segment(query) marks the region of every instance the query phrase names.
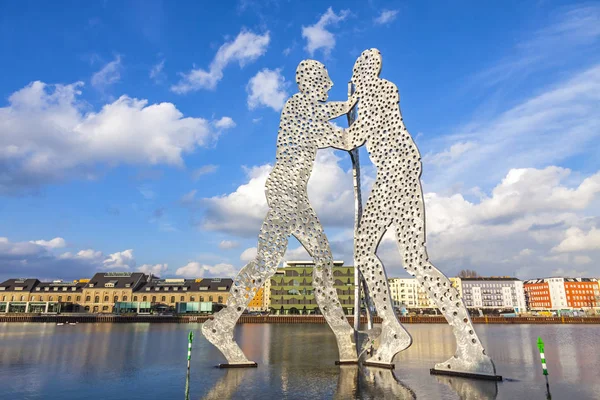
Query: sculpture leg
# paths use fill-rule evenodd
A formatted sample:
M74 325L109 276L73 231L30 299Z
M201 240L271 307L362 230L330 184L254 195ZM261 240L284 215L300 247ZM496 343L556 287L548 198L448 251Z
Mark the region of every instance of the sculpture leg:
M370 198L364 213L355 243L355 254L360 270L364 277L378 314L382 319L382 331L378 340L379 345L374 355L367 360L365 364L380 364L384 366L393 366L392 361L394 356L399 352L409 347L412 343L412 338L399 321L394 310L386 274L384 267L376 253L377 248L389 224L384 221L378 221L375 213L370 213L372 199Z
M411 275L415 276L418 281L425 289L430 297L436 304L451 326L457 342L457 349L455 355L445 362L436 364L434 369L442 371L455 372L470 374L495 375L495 367L491 359L485 354L485 350L476 333L466 307L455 288L451 286L451 281L429 261L425 244L425 229L422 218L415 218L396 223L396 233L398 244L403 256L403 266ZM403 210L398 215L424 215L422 201L417 205Z
M248 360L233 338L234 329L237 321L246 308L248 304L253 298L258 288L275 273L277 267L283 256L287 247L287 238L289 231L287 223L275 216L273 211L269 211L260 233L257 254L256 258L241 269L234 281L225 308L215 314L213 319L203 323L201 330L205 337L222 352L229 364L244 364L257 365Z
M322 313L336 337L339 353L339 361L344 363L357 362L356 346L354 342L354 330L349 323L339 301L333 278L333 259L328 240L314 211L309 205L305 205L299 215L298 222L292 234L300 241L307 251L314 258L315 266L313 272L313 283L315 298Z

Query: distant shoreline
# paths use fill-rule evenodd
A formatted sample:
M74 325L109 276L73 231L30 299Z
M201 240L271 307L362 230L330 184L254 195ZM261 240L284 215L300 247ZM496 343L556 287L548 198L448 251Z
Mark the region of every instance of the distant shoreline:
M160 316L152 315L122 316L118 315L102 314L93 315L77 314L42 315L32 314L26 315L20 314L5 314L0 316L0 323L4 322L19 323L27 322L36 323L164 323L203 323L213 316L201 315ZM600 324L600 317L485 317L472 317L472 321L477 324ZM289 323L322 324L326 323L324 316L315 315L259 316L243 315L238 322L239 324L256 323ZM402 323L423 323L448 324L443 316L413 316L411 317L398 317ZM375 316L374 323L380 323L381 319ZM353 316L348 316L349 323L353 324ZM362 317L360 322L366 324L366 318Z

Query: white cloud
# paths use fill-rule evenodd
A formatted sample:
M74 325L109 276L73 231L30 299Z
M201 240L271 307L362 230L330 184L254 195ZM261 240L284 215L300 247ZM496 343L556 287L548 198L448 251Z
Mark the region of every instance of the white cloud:
M381 14L377 17L374 20L375 24L382 25L387 24L395 20L397 16L398 12L398 10L382 10Z
M128 269L135 265L132 249L118 252L106 256L100 251L92 249L75 250L58 254L57 249L61 248L64 239L58 238L48 241L38 241L12 242L8 238L0 237L0 281L11 278L20 277L31 277L43 280L62 279L69 280L77 278L91 277L95 272L104 271L108 268Z
M265 68L257 73L254 77L251 78L247 86L248 97L247 101L249 109L254 109L261 106L269 107L276 111L280 111L283 107L288 97L287 88L289 85L281 74L281 69L272 70Z
M578 227L571 227L565 231L565 238L557 246L552 249L555 252L563 253L568 252L576 252L596 250L600 250L600 230L593 226L587 233Z
M247 263L255 259L257 254L257 248L255 247L245 249L240 256L240 260Z
M524 249L520 251L518 255L521 256L529 256L533 254L534 253L533 250L529 249Z
M65 247L66 243L64 239L60 237L55 238L48 241L44 240L40 240L32 241L30 242L38 245L52 249Z
M163 71L165 63L164 59L158 63L152 66L149 73L149 77L156 83L157 83L161 82L165 75Z
M225 263L220 263L213 266L199 263L200 262L190 262L184 266L177 269L175 274L178 276L182 276L186 278L195 278L218 277L234 277L238 270L233 265Z
M588 264L592 262L592 259L588 256L575 256L574 259L574 263L579 265Z
M129 249L123 251L114 253L109 255L103 262L104 268L115 269L117 268L122 269L128 269L136 265L135 259L133 255L133 249Z
M295 261L312 260L312 258L303 246L299 246L293 249L288 249L285 253L283 259L286 261ZM348 259L348 260L347 264L351 265L351 259Z
M242 30L233 41L226 42L220 47L210 65L208 70L197 68L191 70L190 72L181 74L182 78L177 84L172 86L171 90L176 93L182 94L203 89L215 89L218 83L223 77L223 71L229 64L237 62L242 67L254 61L266 53L270 40L269 31L261 35L246 30Z
M137 272L142 272L146 274L151 274L155 276L159 277L165 273L168 269L168 264L144 264L137 268Z
M219 244L219 248L224 250L231 249L239 247L239 242L235 241L227 240L222 240Z
M97 88L102 89L108 86L116 83L120 81L122 67L121 62L121 58L118 54L114 60L108 63L99 71L93 74L91 81L92 86Z
M183 165L183 154L193 152L197 147L211 145L218 137L221 130L231 126L232 121L222 118L216 122L222 127L216 127L206 119L186 117L171 103L148 104L148 101L122 96L112 103L106 104L98 112L85 111L88 107L87 103L78 99L83 83L79 82L68 85L50 85L37 81L14 93L9 98L9 105L0 109L0 193L18 192L34 189L43 184L71 177L87 178L93 175L99 165L111 167L121 164L146 165L167 164L177 166Z
M318 50L322 50L325 56L329 55L335 46L336 41L334 34L327 30L326 28L331 25L335 25L346 18L350 14L349 10L344 10L340 11L339 15L334 12L330 6L327 11L319 18L318 22L313 25L302 27L302 37L306 39L307 43L305 48L311 56Z
M216 127L222 129L229 129L235 127L236 125L232 118L225 116L220 119L213 122Z
M194 181L196 181L201 177L208 174L211 174L217 171L218 167L217 165L205 165L201 167L196 169L192 172L192 177Z
M435 154L429 154L423 157L423 162L426 164L431 164L439 166L447 165L456 161L462 155L468 151L476 148L475 143L471 142L461 142L452 145L449 149Z
M600 261L600 253L594 251L596 228L592 229L595 222L585 216L600 196L600 172L584 178L572 177L571 170L552 166L542 169L511 169L489 194L483 193L477 201L468 200L460 194L444 194L429 192L425 194L427 217L428 249L431 260L443 271L451 275L466 267L485 275L516 274L523 278L546 276L553 265L589 263ZM350 171L344 171L339 164L341 160L332 151L319 151L314 171L309 182L309 197L321 220L326 225L334 257L352 263L353 190ZM224 231L234 235L256 237L267 209L264 194L264 183L270 171L270 165L248 169L248 182L227 195L205 199L200 202L207 207L203 224L204 229ZM565 239L563 231L571 227L588 227L583 232L590 241L587 253L578 258L562 255L558 257L550 250ZM378 253L385 263L391 276L402 275L401 258L391 228L383 239ZM285 259L308 258L306 251L301 246L287 251ZM345 230L336 235L332 228ZM365 173L365 180L372 179Z
M200 201L207 209L205 218L202 224L203 228L209 230L218 230L238 235L245 235L252 236L257 234L261 223L268 210L264 190L267 177L272 167L267 164L262 166L250 168L246 171L249 181L237 188L235 192L225 195L206 198ZM184 197L188 204L193 201L195 193L188 193Z

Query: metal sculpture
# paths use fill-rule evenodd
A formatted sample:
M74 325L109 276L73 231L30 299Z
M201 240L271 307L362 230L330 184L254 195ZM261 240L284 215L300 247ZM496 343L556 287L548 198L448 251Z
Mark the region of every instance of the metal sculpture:
M375 252L387 229L393 225L405 269L419 281L451 325L457 344L456 354L445 362L436 364L432 372L465 375L495 376L495 366L487 355L475 331L464 303L448 278L429 261L425 244L425 213L421 182L421 158L417 147L404 125L399 106L399 92L394 84L379 77L382 65L380 52L375 48L363 52L355 64L351 81L355 89L347 102L326 102L332 83L324 66L315 60L301 61L296 72L296 78L300 91L289 99L283 109L277 142L277 160L265 186L269 210L260 233L256 258L245 266L236 277L226 307L202 326L202 332L225 356L229 364L234 366L257 365L248 360L233 338L234 325L261 285L273 275L286 250L288 237L294 235L314 259L313 284L317 302L336 338L341 362L356 362L359 336L354 339L355 330L350 326L341 308L332 279L333 261L329 244L319 220L309 202L307 187L318 148L332 147L350 151L357 165L357 148L365 144L371 159L377 168L377 177L361 217L359 197L356 209L354 259L377 311L382 320L381 334L373 341L375 350L365 364L393 368L392 357L412 344L412 338L399 321L394 310L385 269ZM332 125L327 121L350 112L358 103L357 117L346 131Z
M286 250L289 236L293 234L314 259L313 284L315 297L321 311L336 336L341 363L357 362L357 354L354 341L354 331L348 322L337 296L332 273L333 260L328 240L320 222L308 199L307 187L318 149L333 146L342 147L343 130L327 122L349 112L353 105L350 101L325 103L328 97L328 92L333 85L323 64L313 60L305 60L300 63L296 72L296 79L300 92L292 96L286 103L282 111L277 143L276 163L267 180L265 189L269 210L260 231L256 258L243 267L235 279L225 308L215 314L214 319L203 324L202 331L206 338L220 350L227 359L229 365L257 365L248 360L233 338L235 324L261 285L274 274Z
M354 255L357 265L365 279L379 316L383 319L379 345L374 355L367 360L368 364L391 366L394 355L410 346L412 339L398 320L394 311L385 269L375 251L389 226L395 227L397 243L402 256L403 267L409 274L413 275L426 290L451 325L457 344L456 354L447 361L435 365L434 370L455 373L495 376L495 366L487 355L476 333L464 303L448 278L429 261L426 248L424 203L420 179L421 173L421 158L418 148L404 125L399 106L399 92L394 84L379 77L382 65L381 54L377 49L370 49L363 52L356 62L353 70L352 81L355 88L354 98L358 97L358 117L345 134L345 146L338 148L350 151L365 144L371 160L377 168L377 176L364 210L355 240Z

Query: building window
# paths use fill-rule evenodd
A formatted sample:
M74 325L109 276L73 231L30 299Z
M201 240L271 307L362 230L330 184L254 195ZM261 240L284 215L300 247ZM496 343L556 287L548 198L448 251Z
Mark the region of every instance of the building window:
M209 302L212 302L213 300L213 296L209 296Z
M50 296L49 299L49 301L53 301L53 296Z
M161 299L162 302L165 302L166 301L166 297L164 296L162 296Z
M108 302L109 300L109 296L104 296L104 302Z
M88 302L90 301L90 296L86 296L86 297L85 301Z
M143 296L142 301L145 302L147 301L147 296Z
M156 296L152 296L152 302L156 302Z
M203 296L200 296L200 300L198 301L203 302L204 302L204 300Z
M135 301L133 302L138 301L138 297L137 296L133 296L133 301Z
M114 296L113 302L115 303L118 302L118 296Z
M221 296L218 297L218 302L221 303L223 303L223 297Z
M128 298L127 296L123 296L123 301L126 302Z
M95 303L99 303L99 296L95 296L94 304Z
M103 306L102 310L105 311L109 310L108 309L108 306Z
M169 302L174 303L175 301L175 296L171 296L171 301Z
M67 296L67 301L71 301L71 296Z
M184 296L181 296L180 299L181 302L184 302L184 298L185 300Z
M81 297L82 296L76 296L76 301L80 301Z

